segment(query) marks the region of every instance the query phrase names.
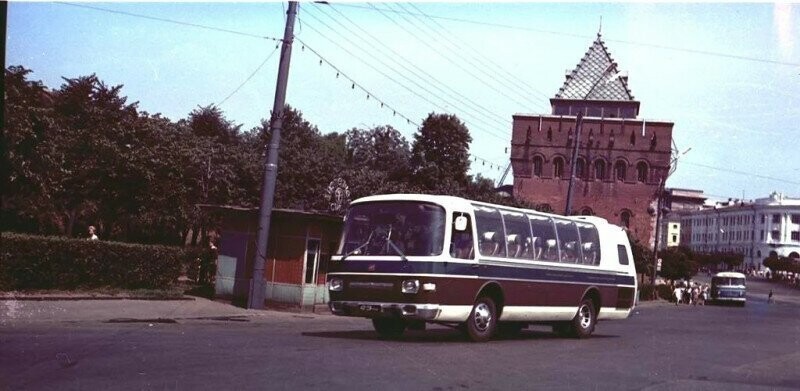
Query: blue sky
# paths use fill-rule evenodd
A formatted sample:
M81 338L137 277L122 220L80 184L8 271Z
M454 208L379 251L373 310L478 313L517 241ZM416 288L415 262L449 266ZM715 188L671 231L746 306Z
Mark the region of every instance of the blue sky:
M680 158L677 171L669 179L667 186L698 189L718 198L759 198L774 190L800 197L800 6L787 4L481 3L356 3L324 5L301 3L296 36L324 57L325 63L299 42L295 42L286 100L324 133L383 124L393 125L410 140L417 126L393 114L389 106L418 124L429 112L453 112L466 122L473 136L471 153L492 163L473 162L473 171L497 180L505 167L513 113L549 113L547 99L563 84L565 70L574 68L593 40L602 18L602 33L614 59L629 76L629 86L641 106L640 117L675 122L673 137L679 151L692 150ZM33 77L56 89L62 79L95 73L108 84L124 84L123 93L151 113L159 112L177 121L199 105L218 104L264 63L258 72L220 107L231 120L250 130L272 108L278 59L272 40L53 3L10 3L8 23L7 63L33 69ZM83 5L173 20L266 37L283 37L285 3L79 3ZM370 100L345 75L372 92ZM415 17L402 12L424 13L435 18ZM328 62L343 71L338 78Z

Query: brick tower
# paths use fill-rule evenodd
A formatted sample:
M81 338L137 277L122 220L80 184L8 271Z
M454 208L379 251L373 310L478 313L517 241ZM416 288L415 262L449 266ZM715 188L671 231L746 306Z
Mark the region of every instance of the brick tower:
M564 84L550 101L552 110L551 114L517 114L513 116L513 130L511 146L511 160L514 176L514 196L539 204L548 204L555 213L564 213L568 189L578 113L582 112L583 117L572 197L572 214L590 214L605 218L610 222L628 228L635 238L652 245L654 237L656 198L661 181L666 179L670 164L673 122L638 118L640 102L635 100L628 86L627 75L619 71L599 33L597 37L574 70L568 72Z

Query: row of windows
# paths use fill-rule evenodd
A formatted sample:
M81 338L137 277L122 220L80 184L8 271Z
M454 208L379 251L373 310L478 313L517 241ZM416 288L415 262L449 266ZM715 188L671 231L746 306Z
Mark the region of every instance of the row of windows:
M593 165L592 179L599 180L604 180L609 179L607 170L606 161L602 159L596 159ZM627 177L627 171L628 163L623 160L618 160L615 164L613 170L613 178L619 181L624 181ZM646 162L642 161L636 164L636 181L645 183L648 179L649 167ZM553 177L562 178L564 174L565 160L561 157L555 157L553 160ZM576 177L581 178L586 178L589 171L586 167L586 160L579 156L576 160ZM543 174L544 159L540 156L533 157L533 176L540 178Z
M594 225L584 222L575 222L567 220L475 205L475 216L480 255L486 256L592 265L598 265L600 261L600 246L598 232Z
M748 215L739 215L737 216L731 216L719 217L722 226L739 225L749 225L752 221L752 216ZM693 218L690 220L684 222L691 226L713 226L717 224L717 217L708 217L700 218ZM782 215L780 214L771 214L771 220L772 224L780 224ZM790 220L792 224L800 224L800 214L790 214ZM760 220L761 224L766 224L767 214L760 214Z
M741 241L748 241L755 238L754 231L736 231L734 232L723 232L718 235L714 233L696 233L692 235L692 240L696 242L704 241L709 242L714 242L719 238L722 242ZM773 241L780 241L780 230L774 230L770 232L770 239ZM790 241L800 241L800 231L792 231L790 234ZM760 230L760 241L766 241L766 230Z

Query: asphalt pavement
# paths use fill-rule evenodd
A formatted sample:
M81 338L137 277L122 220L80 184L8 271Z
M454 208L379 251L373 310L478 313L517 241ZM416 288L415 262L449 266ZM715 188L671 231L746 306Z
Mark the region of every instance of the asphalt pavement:
M468 342L458 331L440 326L407 333L400 341L379 340L368 320L288 312L246 310L207 300L167 302L122 301L36 302L0 302L0 389L62 390L67 389L179 390L188 389L356 389L416 390L519 389L775 390L800 388L800 306L795 301L800 295L797 290L782 290L776 303L768 304L762 291L772 284L755 281L749 283L750 296L746 307L675 305L664 302L642 303L628 320L601 322L592 338L581 340L557 338L544 327L531 327L519 336L478 344Z

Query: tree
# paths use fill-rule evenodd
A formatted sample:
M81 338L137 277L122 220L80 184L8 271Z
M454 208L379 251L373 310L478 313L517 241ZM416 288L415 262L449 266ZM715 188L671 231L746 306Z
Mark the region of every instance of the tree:
M631 247L636 272L642 276L642 282L646 275L652 275L653 267L653 254L649 247L645 245L633 237L630 231L626 231Z
M5 94L4 153L2 179L2 208L0 208L0 227L4 230L12 229L36 233L58 233L57 212L48 198L48 170L58 165L52 160L57 158L53 152L56 146L50 136L55 125L52 108L52 95L40 81L29 81L28 77L32 71L21 66L10 66L5 71Z
M469 144L472 140L467 127L455 115L430 113L414 136L414 140L412 144L412 157L411 161L414 181L417 186L424 191L429 192L447 194L455 189L464 188L469 181L467 173L469 168Z
M323 210L327 207L324 194L329 183L342 172L345 166L346 157L345 136L333 133L323 137L317 127L304 119L301 112L287 105L284 110L275 198L275 207L314 210ZM265 151L271 137L269 121L262 120L261 126L253 130L259 135L261 143L260 151Z
M670 280L683 279L688 279L697 274L699 266L682 248L672 247L659 252L659 255L662 260L662 266L660 274L664 277Z

